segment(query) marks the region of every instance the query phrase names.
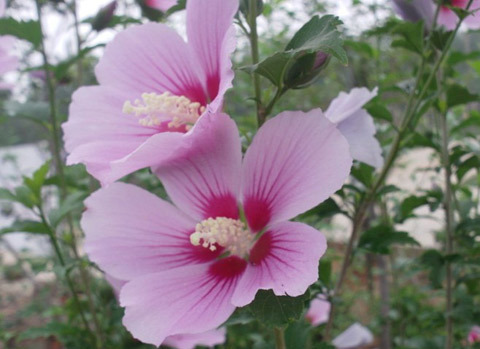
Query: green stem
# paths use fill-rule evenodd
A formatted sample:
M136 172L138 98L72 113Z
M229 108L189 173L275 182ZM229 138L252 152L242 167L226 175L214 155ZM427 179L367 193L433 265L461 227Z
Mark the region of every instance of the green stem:
M65 199L67 195L67 190L65 176L63 169L63 162L61 156L60 134L57 120L56 105L55 83L50 74L48 58L45 48L44 40L41 5L39 0L36 0L36 7L38 19L40 27L41 35L40 51L42 55L48 93L50 112L50 122L52 126L52 152L55 162L56 171L60 180L60 194L61 199ZM93 304L93 298L88 287L88 283L87 276L77 252L75 239L72 235L73 247L76 258L79 259L81 276L83 282L86 287L85 291L97 334L94 338L96 338L98 347L102 347L102 341L101 328L95 313L95 308ZM49 235L56 254L62 266L65 267L65 260L61 252L54 229L49 226L42 209L40 209L42 221L49 227L50 231ZM91 332L74 288L71 278L67 274L66 278L67 282L79 309L82 320L89 332ZM70 216L69 218L69 230L74 236L73 224ZM76 19L76 27L78 31L78 23ZM77 45L82 45L79 41ZM76 9L75 11L75 19L76 17ZM75 3L72 5L75 7Z
M39 205L39 215L42 222L47 228L49 237L55 253L64 271L66 267L66 263L60 248L54 229L51 227L46 218L42 207ZM93 339L95 336L91 330L88 322L84 313L81 303L75 290L73 282L68 273L65 273L65 278L67 282L67 285L71 292L73 297L74 302L79 311L80 316L83 323L86 329L90 334Z
M451 180L452 176L449 154L449 133L447 121L447 110L444 113L438 114L441 133L441 161L444 172L445 190L444 202L445 220L446 239L445 250L446 255L451 255L454 251L453 241L454 239L454 232L453 230L454 222L452 184ZM452 316L453 304L453 283L452 266L450 261L446 261L446 336L445 349L452 349L453 345L453 320ZM442 86L441 75L437 81L439 87Z
M415 98L415 93L420 83L423 73L423 68L426 52L431 47L432 35L429 35L426 49L422 56L422 63L416 78L415 88L410 93L406 111L402 120L399 131L396 135L391 148L384 165L373 185L360 204L353 219L353 224L352 231L344 256L341 272L335 288L335 296L339 296L349 267L351 263L353 248L369 207L373 202L378 191L387 177L400 151L400 145L406 132L409 128L410 123L414 117L438 70L444 63L448 52L463 20L459 20L455 29L449 38L439 58L436 62L427 80L417 98ZM326 329L326 338L329 339L335 315L335 303L332 303L330 317ZM469 9L473 0L469 0L467 10ZM433 28L436 27L434 22Z
M259 62L259 57L258 38L256 18L257 18L257 0L249 0L249 16L248 21L250 29L250 34L249 36L251 48L252 64L254 65ZM265 121L266 117L263 107L262 102L261 88L259 75L253 72L253 80L255 96L256 106L257 121L258 127L261 127Z
M275 340L276 345L276 349L286 349L286 345L285 341L284 330L281 328L274 328Z

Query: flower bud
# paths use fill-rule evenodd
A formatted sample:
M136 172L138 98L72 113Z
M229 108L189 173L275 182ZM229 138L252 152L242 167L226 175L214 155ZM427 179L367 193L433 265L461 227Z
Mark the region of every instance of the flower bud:
M318 77L320 72L327 67L331 57L331 55L321 51L318 52L302 54L296 58L294 62L290 66L287 71L284 78L284 84L289 88L297 89L304 88L315 82Z
M113 16L117 6L117 4L116 0L114 0L99 10L97 14L93 19L91 23L92 29L98 32L108 27L108 25L110 22Z

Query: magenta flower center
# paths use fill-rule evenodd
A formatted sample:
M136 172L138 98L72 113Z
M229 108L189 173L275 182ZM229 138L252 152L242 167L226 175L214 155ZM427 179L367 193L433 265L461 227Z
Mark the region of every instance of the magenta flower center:
M223 247L233 255L238 256L242 258L246 256L250 250L256 236L250 232L242 221L224 217L218 217L216 218L209 218L198 223L195 228L195 232L190 236L190 240L193 245L196 246L202 245L204 248L208 248L212 251L218 250L216 244Z
M187 131L194 125L206 108L198 102L193 102L184 96L176 96L166 92L161 94L151 93L143 93L140 99L136 99L133 103L126 101L123 107L123 112L127 114L132 114L139 118L139 123L144 126L153 127L162 125L166 125L169 130L177 130L183 127Z

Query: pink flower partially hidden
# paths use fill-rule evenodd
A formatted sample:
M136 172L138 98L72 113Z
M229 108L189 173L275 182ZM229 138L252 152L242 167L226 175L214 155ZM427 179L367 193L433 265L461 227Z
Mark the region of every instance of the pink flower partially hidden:
M318 326L328 321L330 313L331 305L329 301L325 299L325 296L320 295L311 301L310 306L305 316L306 320L313 326Z
M160 164L176 154L176 149L186 142L194 130L194 126L208 108L215 111L221 107L224 93L231 85L233 74L229 55L235 49L235 36L233 21L238 5L238 0L190 0L186 3L188 44L173 30L163 24L151 23L131 27L117 35L108 45L95 71L99 86L82 87L74 93L69 113L69 120L63 125L65 146L69 154L67 164L84 163L90 173L104 184L108 184L136 170Z
M319 109L307 113L285 112L266 122L258 132L242 160L240 135L234 121L224 114L205 114L196 126L202 132L193 132L189 142L169 161L153 169L162 181L173 205L133 185L115 183L98 191L86 200L86 208L81 223L86 235L85 249L91 259L112 277L129 281L120 292L120 304L126 308L123 323L135 337L158 346L166 337L179 334L204 332L218 327L231 315L235 308L250 304L259 289L271 289L277 295L301 296L318 277L318 263L326 248L326 239L319 231L305 224L288 220L324 201L342 186L349 173L352 162L347 141Z
M449 30L453 30L456 26L459 20L458 16L456 14L453 10L446 6L442 6L439 13L438 22ZM477 10L480 10L480 0L473 0L469 10L474 13L465 18L464 22L467 27L471 29L480 29L480 12ZM466 9L466 8L470 0L450 0L450 6Z
M0 36L0 78L5 74L16 69L18 67L19 61L17 57L11 54L12 49L15 41L14 37L8 36ZM0 18L5 15L5 11L6 5L5 0L0 0ZM13 85L2 82L0 82L0 89L9 89L13 88Z
M473 326L470 330L470 331L468 335L468 342L471 344L476 343L480 343L480 326Z
M372 117L362 107L369 101L377 95L377 88L370 92L367 88L353 88L349 93L341 92L338 97L333 100L325 113L326 117L331 121L336 124L341 133L345 136L350 145L351 154L354 159L363 162L376 168L382 167L383 163L382 150L378 141L375 137L376 130Z
M167 337L162 344L177 349L194 349L198 345L211 347L225 343L226 337L226 328L220 328L197 334L181 334ZM106 273L105 278L112 287L117 298L118 298L121 289L127 282L116 278Z
M177 4L177 0L145 0L145 5L152 8L165 12L172 7Z

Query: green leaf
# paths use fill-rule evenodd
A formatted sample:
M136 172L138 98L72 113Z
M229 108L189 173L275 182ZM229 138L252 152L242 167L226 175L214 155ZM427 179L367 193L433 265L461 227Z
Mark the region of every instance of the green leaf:
M398 34L401 38L397 39L392 42L392 47L401 47L413 52L420 54L423 54L424 46L424 23L421 21L415 22L411 22L405 21L400 23L394 28L393 33Z
M340 32L336 29L342 22L336 17L331 15L327 15L320 18L316 15L298 31L287 45L284 51L278 52L255 65L242 68L245 71L258 74L263 76L270 80L277 87L282 88L287 70L298 60L306 55L321 52L331 55L339 59L341 63L347 64L348 59L346 54L342 47L343 43Z
M15 195L12 192L5 188L0 188L0 200L13 201L17 201L17 199Z
M309 298L307 293L299 297L277 296L270 290L259 290L254 300L248 307L248 308L256 318L260 322L265 325L275 327L288 325L287 324L297 320L301 317L305 307L305 303Z
M372 117L376 119L383 120L384 120L390 123L393 123L393 117L391 113L383 104L377 103L369 103L367 107L365 108Z
M293 63L291 62L292 52L278 52L255 65L242 68L242 70L253 73L256 73L265 77L271 81L274 85L279 86L283 86L283 79L286 71L289 65Z
M477 135L480 128L480 113L476 112L472 112L469 116L469 117L462 121L457 125L451 129L451 135L455 135L459 133L464 130L468 132L471 131L478 132L476 133Z
M92 46L83 48L78 54L50 68L52 69L56 79L59 80L63 79L66 75L70 67L85 56L91 51L99 47L101 47L106 46L103 44L99 44Z
M37 201L41 201L41 189L46 179L50 166L51 161L46 161L41 167L37 169L31 177L24 177L24 183L38 199Z
M429 250L424 252L420 259L420 263L429 269L429 279L431 283L434 288L442 288L442 282L444 274L444 267L445 259L443 255L439 251L435 250Z
M476 59L480 58L480 51L475 51L466 53L458 51L453 51L449 56L447 60L447 66L453 66L457 64L472 60L476 60Z
M338 17L330 15L326 15L322 17L315 16L301 28L297 32L285 48L286 51L295 51L293 52L307 51L311 53L320 51L330 54L338 59L341 63L346 65L348 62L348 58L343 48L343 41L337 27L343 23Z
M0 229L0 235L9 234L7 233L23 232L35 234L47 234L49 233L48 229L42 222L30 220L17 220L13 224L6 228Z
M319 267L319 279L325 286L329 285L331 281L332 267L332 262L323 258L323 259L320 260Z
M49 219L50 223L53 227L57 227L57 226L68 214L74 210L79 210L83 208L83 201L89 194L82 192L76 192L71 194L63 201L61 203L58 208L51 211L49 215Z
M15 188L15 193L16 201L20 203L29 208L33 208L35 206L39 203L39 199L31 190L28 186L23 185Z
M340 208L335 201L331 198L329 198L317 206L301 215L301 217L315 216L318 219L324 219L330 217L334 215L342 212Z
M0 35L11 35L23 40L29 41L31 43L36 47L39 46L42 40L41 29L38 21L17 21L12 18L0 18Z
M359 242L358 247L373 253L384 254L390 254L390 247L395 244L400 244L421 245L406 232L401 232L395 231L393 227L384 225L380 225L375 227L371 228L364 232L360 238Z
M466 88L460 85L455 84L449 86L446 93L447 95L447 103L448 109L458 105L468 104L468 103L480 101L480 95L470 93Z

